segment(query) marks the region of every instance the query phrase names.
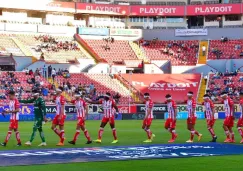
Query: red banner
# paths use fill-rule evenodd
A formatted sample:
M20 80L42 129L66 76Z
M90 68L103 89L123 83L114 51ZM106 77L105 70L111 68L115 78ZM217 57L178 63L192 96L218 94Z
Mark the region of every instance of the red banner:
M174 16L184 16L185 14L185 7L183 6L131 6L130 9L130 15L141 16Z
M77 2L76 7L77 12L82 13L88 13L105 14L122 15L129 15L129 6L117 5L99 4L82 3L78 3Z
M73 2L63 2L51 0L47 1L42 1L24 0L9 0L5 1L0 1L0 7L3 8L23 9L34 10L54 11L66 12L70 12L74 13L75 11L75 3Z
M183 100L186 98L188 91L190 91L194 92L194 98L196 98L200 82L201 75L199 74L135 74L131 75L127 74L122 75L126 80L131 81L133 85L136 89L141 91L143 94L147 92L150 93L151 99L155 102L159 102L161 103L165 101L165 98L166 94L171 94L174 100Z
M128 105L126 106L118 106L119 112L120 113L135 113L137 112L136 108L137 110L137 106L131 105L130 108L130 112L129 110L129 106Z
M234 14L240 14L241 12L241 4L216 4L214 5L197 5L187 6L187 15L217 15Z

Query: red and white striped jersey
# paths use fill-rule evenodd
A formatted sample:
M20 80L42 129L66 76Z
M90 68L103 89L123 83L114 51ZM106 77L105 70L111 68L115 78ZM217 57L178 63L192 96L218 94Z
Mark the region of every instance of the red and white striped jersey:
M175 116L175 111L177 108L175 101L171 100L171 102L167 102L166 100L166 102L168 110L168 118L171 119L176 119Z
M56 106L56 115L60 115L61 110L61 106L64 105L65 105L65 99L63 95L58 96L54 97ZM65 109L63 114L66 115L65 113Z
M85 116L85 112L86 102L82 99L78 99L80 100L72 100L71 103L73 103L75 105L77 112L77 118L85 118L86 114Z
M204 105L206 114L206 119L210 119L208 120L214 119L214 115L213 111L214 105L212 101L210 100L207 102L203 102L202 105Z
M189 99L184 102L187 104L188 117L195 117L196 116L196 112L195 114L196 111L193 113L193 109L196 108L196 102L194 98L190 99L189 101Z
M148 118L153 118L153 110L154 104L152 100L150 98L149 100L145 102L145 114L147 115L150 108L151 110L151 112L148 116Z
M243 110L241 106L243 105L243 99L241 99L240 102L240 111L241 113L240 118L243 118L243 113L242 115L243 111Z
M234 108L234 104L233 100L229 97L228 96L226 100L223 100L223 102L225 110L225 115L226 117L231 116L233 116Z
M110 118L114 116L114 111L113 109L115 105L115 101L112 99L111 99L107 101L105 100L100 100L99 102L102 106L104 114L105 119L106 118Z
M9 110L12 111L17 110L15 109L20 109L20 104L18 100L16 99L12 100L10 100L9 105ZM19 120L19 112L15 112L17 113L11 113L10 118L12 120Z

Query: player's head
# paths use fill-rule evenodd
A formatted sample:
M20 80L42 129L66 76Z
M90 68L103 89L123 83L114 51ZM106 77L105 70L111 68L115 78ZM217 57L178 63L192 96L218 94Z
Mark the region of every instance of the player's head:
M227 92L222 92L220 96L223 100L226 100L228 96Z
M14 91L10 91L9 94L9 98L10 100L14 100L15 98L15 92Z
M33 90L32 93L33 93L33 97L36 99L39 98L40 94L41 93L37 90Z
M203 97L204 101L206 102L210 100L210 96L207 94L206 93Z
M76 92L74 96L75 98L75 99L79 100L81 98L81 94L77 92Z
M169 94L168 93L165 97L167 102L171 102L172 98L173 97Z
M111 95L108 91L104 96L104 99L107 101L110 99Z
M146 101L150 99L150 94L148 93L144 93L144 98Z
M190 90L187 94L188 99L192 99L193 95L193 92L191 91Z
M62 88L64 87L59 86L56 91L57 96L58 95L61 95L64 89Z

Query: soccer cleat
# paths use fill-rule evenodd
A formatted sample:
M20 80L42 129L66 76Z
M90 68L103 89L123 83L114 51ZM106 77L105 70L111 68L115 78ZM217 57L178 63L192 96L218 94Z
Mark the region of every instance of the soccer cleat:
M32 145L30 141L29 141L25 143L25 145L30 146Z
M172 139L168 141L168 143L172 143L176 140L174 139Z
M68 141L69 144L75 145L75 142L73 141Z
M199 134L198 139L198 141L200 141L202 137L202 134Z
M156 137L155 134L152 134L151 139L152 140Z
M86 144L91 144L93 142L91 141L87 141Z
M110 143L114 144L118 143L118 140L114 140Z
M223 142L226 143L230 143L231 141L231 139L229 138L225 138L227 139Z
M209 142L216 142L217 140L217 136L213 137L213 139Z
M94 142L99 143L103 142L100 140L102 139L96 139L98 140L94 140Z
M22 144L20 143L18 143L17 146L22 146Z
M241 145L243 142L243 138L240 142Z
M57 146L64 146L64 143L60 142L57 144L55 145Z
M146 143L152 143L152 140L150 139L148 139L142 142Z
M0 146L4 146L4 148L7 144L4 142L0 144L2 145Z
M193 143L193 140L189 139L191 140L187 140L186 143Z
M233 139L232 138L230 143L235 143L235 140Z
M43 142L37 146L40 146L38 147L43 146L47 146L46 142Z

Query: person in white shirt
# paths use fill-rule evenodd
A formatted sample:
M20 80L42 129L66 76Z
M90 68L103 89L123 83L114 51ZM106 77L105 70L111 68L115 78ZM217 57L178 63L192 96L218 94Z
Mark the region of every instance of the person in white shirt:
M202 53L204 57L206 54L206 46L204 44L202 47Z

